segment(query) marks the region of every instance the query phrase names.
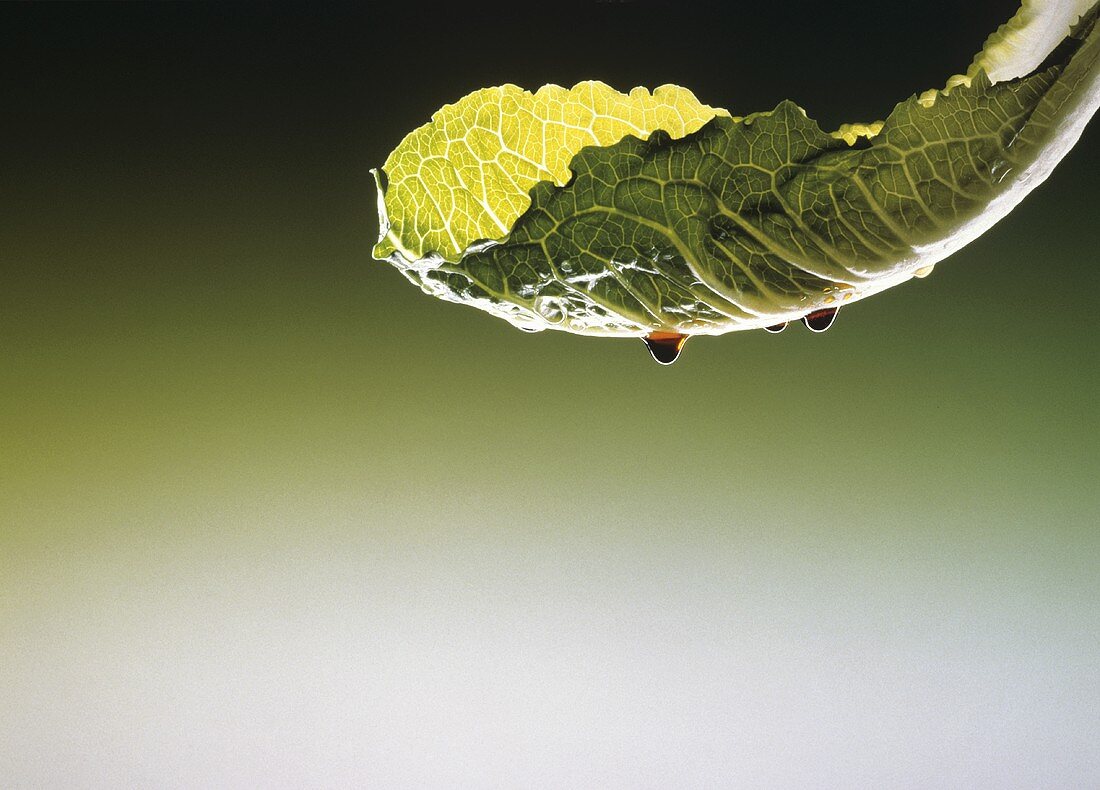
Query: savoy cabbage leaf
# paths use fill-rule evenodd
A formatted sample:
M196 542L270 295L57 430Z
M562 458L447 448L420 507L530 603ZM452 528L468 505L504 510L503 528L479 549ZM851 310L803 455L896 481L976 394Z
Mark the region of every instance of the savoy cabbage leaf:
M376 174L382 236L375 250L430 295L482 308L528 331L552 328L583 334L672 337L782 326L785 321L816 317L918 275L981 234L1041 183L1078 138L1100 101L1100 43L1095 0L1026 0L1017 14L990 37L966 73L951 77L945 87L902 101L882 123L849 124L827 134L793 102L742 118L700 104L690 92L673 86L621 95L601 83L583 83L570 90L548 85L534 95L510 86L477 92L437 113L432 122L409 135Z

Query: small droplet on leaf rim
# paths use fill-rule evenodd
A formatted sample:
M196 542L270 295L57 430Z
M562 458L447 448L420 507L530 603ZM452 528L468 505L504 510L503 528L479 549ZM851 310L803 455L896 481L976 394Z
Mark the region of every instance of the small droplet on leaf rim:
M802 321L805 326L813 332L818 333L824 332L832 326L839 309L838 307L830 307L814 311L802 317Z
M782 332L787 326L789 322L784 322L774 325L765 327L765 331L770 333L775 334Z

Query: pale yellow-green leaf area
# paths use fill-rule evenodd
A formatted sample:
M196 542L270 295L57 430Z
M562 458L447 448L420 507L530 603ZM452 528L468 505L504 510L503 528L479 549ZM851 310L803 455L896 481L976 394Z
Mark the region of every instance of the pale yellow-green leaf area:
M1027 75L1037 69L1054 48L1069 35L1072 29L1096 4L1098 0L1022 0L1020 7L1012 18L989 36L965 73L951 76L942 90L931 89L922 93L919 100L924 106L931 106L939 94L948 92L960 85L970 86L981 70L993 84Z
M652 91L636 87L626 95L599 81L586 81L570 89L548 84L533 94L512 84L479 90L437 111L430 122L407 135L382 166L388 185L379 200L381 237L373 252L380 259L398 252L412 262L432 252L454 261L476 240L501 240L530 205L529 190L538 182L548 180L563 186L570 178L569 162L585 146L609 146L632 134L643 138L660 129L676 140L698 130L716 115L728 115L727 111L702 104L688 89L664 84Z
M844 124L837 130L830 133L832 137L843 140L849 145L853 146L862 138L871 139L878 135L884 125L884 121L878 121L871 123L848 123Z

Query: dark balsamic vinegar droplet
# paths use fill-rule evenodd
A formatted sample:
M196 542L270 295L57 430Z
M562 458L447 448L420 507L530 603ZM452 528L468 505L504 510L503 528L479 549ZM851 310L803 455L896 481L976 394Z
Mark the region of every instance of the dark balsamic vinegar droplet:
M801 319L805 326L812 331L816 333L824 332L833 324L839 308L826 308L814 311L808 314Z
M787 326L788 322L784 322L774 325L765 327L765 331L772 333L779 333L783 331Z
M680 333L659 331L651 333L643 339L648 349L655 360L662 365L671 365L678 358L688 337Z

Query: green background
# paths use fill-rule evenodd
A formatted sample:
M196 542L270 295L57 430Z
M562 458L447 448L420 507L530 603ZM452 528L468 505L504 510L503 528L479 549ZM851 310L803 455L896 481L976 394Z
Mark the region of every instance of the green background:
M767 8L636 4L382 9L243 5L7 6L0 13L4 153L0 221L0 781L5 786L1085 787L1100 784L1100 452L1096 122L1049 180L1004 221L932 274L844 309L828 334L745 332L691 340L676 366L657 367L639 341L522 333L481 312L428 298L368 253L378 231L369 170L439 106L484 85L603 80L620 89L673 81L740 115L792 97L825 126L884 117L895 102L964 70L985 36L1014 11L1008 2L881 7L776 3Z

